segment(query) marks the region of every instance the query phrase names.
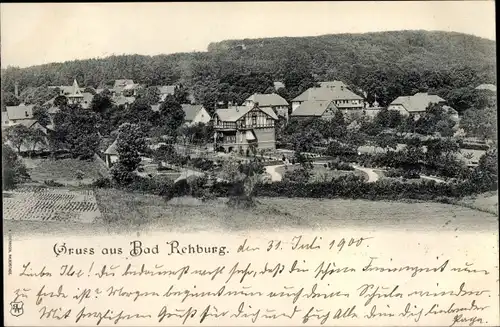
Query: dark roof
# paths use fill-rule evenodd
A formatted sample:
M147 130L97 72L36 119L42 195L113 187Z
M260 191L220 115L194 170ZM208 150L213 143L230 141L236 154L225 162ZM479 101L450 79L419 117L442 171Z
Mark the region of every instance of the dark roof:
M251 101L259 104L259 107L270 106L287 106L288 102L283 98L279 95L274 93L270 94L260 94L256 93L245 100L247 101Z

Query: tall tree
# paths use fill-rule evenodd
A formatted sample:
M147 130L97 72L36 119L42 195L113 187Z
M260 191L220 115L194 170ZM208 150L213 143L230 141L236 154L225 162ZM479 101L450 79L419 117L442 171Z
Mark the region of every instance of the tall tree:
M71 153L73 157L81 159L90 159L98 150L100 139L97 128L98 119L95 113L75 105L69 105L61 108L59 112L55 114L54 120L55 130L52 135L55 139L53 143L58 147L66 148Z
M184 123L185 114L182 108L181 104L179 104L173 96L167 96L167 97L160 107L160 111L162 118L165 133L171 136L175 136L179 127Z

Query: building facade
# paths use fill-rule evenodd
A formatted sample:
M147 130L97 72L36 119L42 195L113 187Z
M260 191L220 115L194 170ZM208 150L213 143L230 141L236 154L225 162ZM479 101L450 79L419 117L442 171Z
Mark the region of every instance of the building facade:
M349 90L347 86L341 81L332 81L330 82L320 82L318 87L314 87L310 88L292 100L292 113L303 103L307 101L332 101L333 103L342 113L347 114L351 112L361 112L364 107L364 101L362 97Z
M253 146L257 149L276 149L275 123L278 119L274 111L268 108L261 108L257 106L240 106L238 107L232 107L228 109L218 109L214 116L214 127L215 131L214 140L217 149L221 147L227 152L240 151L245 151Z
M397 111L404 116L408 116L411 114L413 114L417 120L421 115L425 113L427 108L432 104L439 104L444 105L447 101L436 95L431 95L427 93L418 93L412 96L401 96L396 99L388 106L388 110L392 110Z

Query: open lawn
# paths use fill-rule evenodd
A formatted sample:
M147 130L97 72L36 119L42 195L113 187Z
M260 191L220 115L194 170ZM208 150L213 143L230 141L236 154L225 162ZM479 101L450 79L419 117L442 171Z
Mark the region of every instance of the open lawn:
M82 160L65 158L66 159L34 159L24 158L27 167L32 180L37 181L43 181L52 180L67 185L76 185L80 183L87 184L100 177L106 173L107 169L103 164L97 160L87 161ZM77 171L83 172L83 179L78 181L77 177Z
M113 189L100 189L95 191L96 200L102 218L93 223L20 220L22 221L5 220L5 227L20 237L27 237L31 234L38 233L57 235L72 234L123 233L141 233L151 231L214 231L235 232L253 230L270 231L338 228L371 229L382 229L406 231L423 231L427 230L440 231L496 231L498 227L498 216L485 212L457 205L423 202L401 202L334 199L330 200L291 198L257 198L257 207L250 209L230 209L225 203L227 199L220 199L204 202L191 198L177 198L167 201L158 196L126 192Z
M355 175L363 177L365 180L368 178L367 174L361 171L357 170L348 171L336 170L332 170L322 165L315 164L311 172L312 174L311 179L310 177L310 182L319 181L317 182L325 181L329 181L333 178L336 178L341 176L350 175ZM286 171L293 171L300 168L300 165L290 165L286 166L278 167L277 166L276 171L283 176Z
M466 207L491 213L498 215L498 191L493 192L489 192L484 194L476 195L478 196L467 197L456 202L456 204L461 205Z

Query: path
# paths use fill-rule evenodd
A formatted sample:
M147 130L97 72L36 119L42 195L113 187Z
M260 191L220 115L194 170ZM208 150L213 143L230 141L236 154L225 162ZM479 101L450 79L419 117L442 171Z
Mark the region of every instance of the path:
M373 169L368 168L359 166L357 165L353 165L353 168L362 171L368 175L368 182L370 183L378 181L379 177L379 175L373 171Z
M444 180L437 178L429 176L421 175L419 176L423 179L432 180L438 183L441 183L446 182Z

